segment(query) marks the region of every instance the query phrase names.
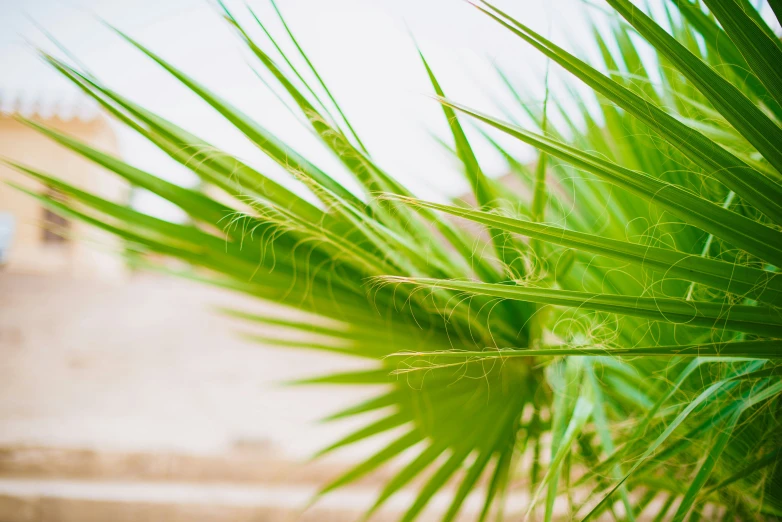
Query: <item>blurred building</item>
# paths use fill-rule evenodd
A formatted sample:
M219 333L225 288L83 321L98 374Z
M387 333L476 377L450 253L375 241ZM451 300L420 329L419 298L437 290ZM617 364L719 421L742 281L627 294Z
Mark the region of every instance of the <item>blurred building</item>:
M122 258L109 251L120 246L118 241L83 224L69 221L45 208L32 197L10 186L9 182L25 188L47 191L58 198L62 196L0 163L0 269L15 273L64 275L71 277L112 280L122 277L124 271ZM123 198L128 188L116 177L58 145L18 120L18 117L30 118L110 153L117 153L117 139L108 121L89 100L72 93L38 91L34 92L0 90L0 157L18 162L110 199Z

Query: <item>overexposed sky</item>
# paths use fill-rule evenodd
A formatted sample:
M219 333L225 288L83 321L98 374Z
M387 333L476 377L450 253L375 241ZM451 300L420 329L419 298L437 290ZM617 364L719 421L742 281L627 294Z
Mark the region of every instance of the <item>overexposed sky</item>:
M375 158L387 170L423 197L438 199L464 192L466 186L454 161L431 136L431 132L450 141L440 107L428 97L432 89L412 44L411 33L421 46L449 98L500 116L498 104L508 106L520 116L492 68L493 61L501 65L515 82L526 89L528 103L542 103L545 60L530 47L462 0L277 0L280 10ZM117 26L237 106L340 179L346 179L339 164L327 154L257 78L248 64L257 65L209 0L0 0L0 90L13 89L50 96L69 91L69 86L37 60L31 44L54 49L31 20L48 30L97 76L122 93L220 147L237 154L273 178L285 181L289 177L260 153L214 111L165 72L102 25L99 18ZM498 0L499 6L566 47L588 53L591 40L586 14L590 9L579 0ZM193 182L186 171L130 131L118 129L122 153L127 161L181 183ZM292 50L267 0L248 2L288 50ZM477 138L474 144L486 173L502 175L505 163ZM250 23L244 1L226 2L239 18ZM534 152L511 141L503 141L523 159L534 159ZM155 213L163 212L152 199L139 202ZM264 42L261 32L252 33Z

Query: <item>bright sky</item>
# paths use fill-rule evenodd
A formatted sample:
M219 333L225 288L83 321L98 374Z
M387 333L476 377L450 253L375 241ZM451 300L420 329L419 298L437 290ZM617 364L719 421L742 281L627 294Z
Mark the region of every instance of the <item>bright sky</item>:
M545 62L535 51L462 0L278 0L280 10L377 161L421 196L438 199L463 192L466 187L454 162L432 138L430 131L447 139L447 128L438 104L426 96L432 91L409 34L414 35L450 98L495 114L502 114L497 102L513 107L490 63L499 63L517 85L526 87L529 103L542 103ZM38 61L27 41L53 49L30 18L54 35L96 75L122 93L219 146L237 154L278 180L288 178L201 100L101 24L98 17L119 27L248 113L339 178L341 169L316 143L257 78L248 65L253 60L208 0L0 0L0 89L19 89L31 92L65 92L69 87ZM578 0L498 0L499 5L527 24L565 46L585 51L578 42L591 41L584 4ZM118 130L123 156L131 163L182 183L192 182L184 170L130 131ZM503 174L504 163L486 146L474 140L484 170L491 175ZM250 5L284 42L283 31L266 0L249 0ZM533 152L516 143L504 141L524 159L534 159ZM246 21L245 3L228 1L228 6ZM139 203L159 215L164 210L149 197Z

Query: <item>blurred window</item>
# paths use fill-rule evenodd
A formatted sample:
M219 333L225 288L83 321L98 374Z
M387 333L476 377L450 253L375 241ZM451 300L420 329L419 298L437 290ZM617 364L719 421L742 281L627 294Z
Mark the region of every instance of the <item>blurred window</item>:
M43 212L43 234L42 238L44 243L51 244L61 244L67 242L68 229L70 228L70 222L62 216L51 210L44 207ZM65 202L66 198L61 192L53 188L49 188L46 196L56 201Z

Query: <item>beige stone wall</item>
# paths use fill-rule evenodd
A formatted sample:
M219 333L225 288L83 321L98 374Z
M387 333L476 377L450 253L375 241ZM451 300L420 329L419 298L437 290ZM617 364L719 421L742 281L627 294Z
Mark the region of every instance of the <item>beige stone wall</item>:
M61 243L47 243L43 241L43 207L33 198L8 186L7 181L38 191L41 185L0 163L0 212L11 213L15 218L15 230L6 264L3 269L10 272L40 274L58 274L72 277L110 280L121 278L124 273L124 262L115 254L121 245L116 239L80 223L70 223L69 229L73 237ZM127 189L124 183L115 176L71 152L10 117L0 115L0 157L8 158L57 177L79 187L113 200L125 198ZM105 118L99 117L90 121L49 119L45 124L88 143L103 151L116 154L118 149L115 135Z

